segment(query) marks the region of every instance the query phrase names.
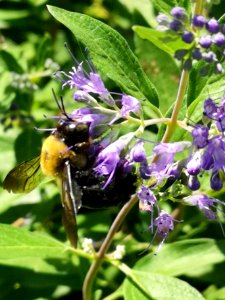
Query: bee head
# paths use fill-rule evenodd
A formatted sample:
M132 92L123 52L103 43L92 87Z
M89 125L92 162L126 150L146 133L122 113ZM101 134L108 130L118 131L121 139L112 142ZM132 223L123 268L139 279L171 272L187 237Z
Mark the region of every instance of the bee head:
M57 134L59 134L60 138L69 146L84 142L87 142L89 138L89 127L87 124L69 120L65 119L61 119L58 123L57 128Z

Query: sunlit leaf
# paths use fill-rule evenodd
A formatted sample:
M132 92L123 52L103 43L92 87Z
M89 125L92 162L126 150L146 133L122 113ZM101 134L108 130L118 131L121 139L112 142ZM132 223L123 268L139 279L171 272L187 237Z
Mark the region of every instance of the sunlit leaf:
M80 42L87 47L94 64L98 70L116 82L121 88L126 93L136 97L140 100L146 98L154 113L159 116L160 114L155 106L158 106L158 97L154 87L142 69L136 57L131 50L124 38L120 34L110 27L103 23L88 16L77 13L70 12L53 6L48 6L50 13L59 21L71 30L77 39Z
M147 300L153 299L152 300L158 299L156 300L178 300L182 299L189 300L204 300L204 297L195 289L187 283L181 280L165 275L151 273L150 271L145 272L133 270L126 279L124 283L124 296L126 300L134 300L138 299Z
M215 265L225 261L225 254L221 251L225 246L225 240L218 241L211 239L191 239L193 240L188 240L176 242L172 244L165 245L156 257L150 254L140 259L136 265L135 268L142 271L147 271L156 273L174 276L185 275L193 276L197 277L214 269Z

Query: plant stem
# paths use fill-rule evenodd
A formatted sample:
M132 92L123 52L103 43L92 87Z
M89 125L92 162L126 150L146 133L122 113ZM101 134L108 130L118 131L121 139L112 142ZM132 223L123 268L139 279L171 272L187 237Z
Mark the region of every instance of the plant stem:
M95 278L95 276L99 268L110 245L115 234L118 230L127 215L132 208L137 202L138 200L136 195L133 195L129 201L124 205L118 214L111 227L99 251L96 256L97 257L96 259L91 266L85 278L85 280L83 286L83 300L92 300L93 298L91 294L93 282Z
M164 143L168 142L171 138L174 132L177 125L177 121L178 115L182 106L183 100L186 90L188 82L189 76L189 72L185 70L183 70L181 75L180 82L179 86L175 103L171 118L170 123L169 123L162 139L163 144Z
M202 14L203 10L203 6L204 0L197 0L195 6L194 11L194 15L198 15Z

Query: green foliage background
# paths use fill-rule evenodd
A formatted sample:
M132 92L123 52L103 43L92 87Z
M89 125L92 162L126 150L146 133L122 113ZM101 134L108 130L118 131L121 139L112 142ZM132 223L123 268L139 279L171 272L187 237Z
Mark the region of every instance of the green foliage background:
M1 121L0 134L0 179L1 183L9 170L20 162L37 156L40 152L42 141L48 134L33 129L55 127L54 120L48 117L59 114L50 89L54 88L57 95L63 95L67 111L75 110L76 105L71 99L71 91L61 89L61 84L51 77L51 70L45 67L46 60L50 58L59 65L61 70L68 71L73 63L64 46L65 40L78 60L83 60L87 54L83 46L76 40L71 32L53 18L46 8L46 4L57 6L70 11L82 13L100 20L118 31L126 40L137 57L147 76L140 69L138 75L143 76L147 83L137 87L144 97L153 99L151 105L159 103L160 111L165 115L173 104L178 86L180 71L172 56L137 35L139 26L155 26L155 15L158 10L163 11L177 4L183 5L189 9L189 1L111 0L79 1L54 1L36 0L20 1L0 1L0 117ZM114 245L124 244L126 248L125 263L131 268L129 272L121 271L106 262L99 273L96 283L96 293L92 299L102 299L110 294L106 299L201 299L217 300L225 299L225 254L225 243L218 223L209 223L195 208L187 208L183 213L184 223L178 225L157 256L150 254L143 257L137 255L147 247L151 237L146 229L149 224L149 216L141 213L136 206L129 215L121 229L116 235ZM61 202L57 187L52 181L27 195L15 195L9 194L1 188L0 197L0 300L13 299L81 299L82 283L89 266L90 262L85 256L69 247L61 221ZM92 211L81 209L78 217L79 237L91 237L96 243L96 247L103 240L119 208L114 208L101 211ZM126 66L134 76L120 85L119 67L116 61L112 68L103 65L96 45L96 51L92 50L95 37L94 32L89 41L84 41L96 63L100 65L100 71L108 88L112 91L126 91L136 93L131 83L137 82L135 70L131 65ZM198 108L206 92L212 91L224 81L224 77L217 81L201 82L193 71L191 75L187 99L189 115L198 120L199 112ZM13 87L12 72L26 76L32 84L38 85L36 90L26 88L20 89ZM220 17L225 10L223 4L212 6L209 14ZM149 86L148 77L155 86L157 93L150 88L148 94L143 93ZM154 110L150 114L157 115L159 110L150 106ZM170 211L174 208L165 202L166 209ZM149 135L156 139L156 133L154 129ZM181 132L175 139L182 138ZM144 292L140 292L137 286L141 287Z

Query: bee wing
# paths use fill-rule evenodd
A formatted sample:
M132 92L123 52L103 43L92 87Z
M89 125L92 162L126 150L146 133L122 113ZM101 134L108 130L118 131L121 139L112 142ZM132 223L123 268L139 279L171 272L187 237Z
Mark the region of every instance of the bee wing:
M64 165L64 167L62 175L62 195L63 217L63 222L68 238L70 241L71 245L75 247L76 248L78 239L77 230L76 216L78 211L81 206L81 202L82 194L80 187L78 185L75 180L72 180L71 173L71 169L70 162L66 161Z
M25 161L20 164L11 170L6 177L3 182L3 188L7 190L9 191L7 192L20 193L28 193L30 192L37 187L44 178L44 176L41 170L40 165L40 158L39 156L35 158L28 161Z

